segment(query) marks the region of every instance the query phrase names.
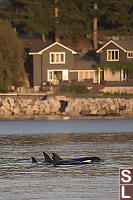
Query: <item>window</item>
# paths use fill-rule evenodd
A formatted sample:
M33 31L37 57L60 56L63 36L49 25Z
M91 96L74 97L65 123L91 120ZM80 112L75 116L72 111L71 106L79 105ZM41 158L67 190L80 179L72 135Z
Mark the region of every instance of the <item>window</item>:
M65 52L50 52L50 64L64 64L65 62Z
M87 71L82 71L82 70L78 72L78 79L79 81L83 81L90 78L90 73Z
M119 61L119 50L107 50L107 61Z
M68 70L48 70L48 79L46 80L53 82L51 81L58 80L64 80L62 81L68 80Z
M133 58L133 52L127 52L127 58Z

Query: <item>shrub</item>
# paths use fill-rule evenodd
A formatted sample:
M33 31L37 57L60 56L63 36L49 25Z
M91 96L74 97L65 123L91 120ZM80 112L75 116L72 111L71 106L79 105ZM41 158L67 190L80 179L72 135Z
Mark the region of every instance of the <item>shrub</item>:
M24 53L24 48L21 41L20 40L17 36L17 35L11 25L7 20L4 20L0 19L0 91L8 91L8 90L12 84L13 84L22 77L23 77L23 73Z
M70 86L62 86L59 88L59 92L61 93L65 93L80 94L84 94L88 92L88 90L86 86L80 85L71 84Z

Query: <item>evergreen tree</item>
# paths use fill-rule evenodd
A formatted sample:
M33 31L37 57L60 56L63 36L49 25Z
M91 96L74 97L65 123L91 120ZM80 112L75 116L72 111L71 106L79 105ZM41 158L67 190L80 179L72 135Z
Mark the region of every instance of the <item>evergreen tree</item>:
M125 35L132 34L133 32L133 0L123 0L119 1L115 0L111 0L109 1L105 1L104 5L105 13L103 17L102 15L101 21L103 26L102 27L103 30L109 30L110 32L110 34L116 34Z
M58 0L57 7L58 5L58 15L57 20L55 25L56 33L62 37L69 38L75 39L74 40L78 39L82 37L86 34L87 29L91 28L89 26L90 23L86 22L85 19L84 7L83 7L84 5L82 0L76 0L70 1L72 0L67 0L61 1L63 0Z
M89 35L89 37L95 41L97 41L97 35L103 35L107 33L105 32L110 32L110 34L123 34L127 35L133 33L133 0L120 0L122 1L114 0L109 1L105 0L6 0L4 4L4 0L2 2L2 8L0 12L0 16L8 19L11 23L16 28L19 33L38 33L42 35L44 41L44 35L54 35L59 37L77 39L82 39L85 35ZM92 36L94 32L95 37Z
M12 84L15 84L16 81L22 77L23 73L24 51L24 50L23 46L21 42L18 38L11 25L7 20L1 20L0 18L0 90L7 91Z
M4 16L10 21L14 28L15 26L17 30L20 33L38 33L42 35L44 34L48 34L49 32L53 30L53 25L54 15L53 8L54 10L53 4L53 0L45 1L47 0L9 0L11 7L10 9L6 8L7 12L4 12L3 15Z

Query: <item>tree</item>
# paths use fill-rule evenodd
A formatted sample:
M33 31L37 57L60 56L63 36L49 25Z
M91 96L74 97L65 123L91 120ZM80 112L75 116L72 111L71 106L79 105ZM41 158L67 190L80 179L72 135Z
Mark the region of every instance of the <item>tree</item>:
M8 7L7 6L3 13L2 11L2 16L10 21L13 27L16 27L17 32L22 33L37 33L41 35L43 40L45 34L48 34L53 31L54 15L54 6L53 1L55 0L48 0L50 1L42 0L8 0L10 3L10 8Z
M87 1L82 1L82 4L83 8L82 12L84 12L84 21L86 24L87 29L86 31L89 36L93 41L93 48L96 49L98 48L98 33L99 25L101 25L101 17L104 16L106 9L104 5L106 0L85 0Z
M133 0L123 0L119 1L115 0L111 0L109 1L105 1L104 4L105 13L101 18L100 20L102 25L102 29L103 31L108 30L112 36L113 33L114 34L125 35L132 34L133 32Z
M19 79L23 77L23 71L24 53L24 49L22 43L19 39L14 31L14 30L11 25L7 20L4 20L0 19L0 90L7 91L12 84L16 84L14 83Z
M93 23L93 43L94 49L97 49L98 47L98 33L97 22L97 18L98 17L94 16ZM94 1L94 11L97 11L98 9L98 5L96 1Z
M42 40L45 41L45 35L51 36L51 35L55 37L55 41L61 38L72 38L72 40L81 39L87 34L93 41L93 45L96 50L97 46L98 35L105 35L107 31L111 34L123 34L127 35L133 33L133 0L120 0L122 1L112 0L109 1L105 0L7 0L3 0L2 7L0 11L0 16L5 18L9 20L14 27L16 27L17 32L22 33L38 33L42 36Z
M65 1L60 0L56 1L56 11L59 11L57 12L56 13L56 21L55 26L56 34L61 37L65 38L69 38L75 40L79 39L84 36L85 36L87 28L88 23L86 23L85 18L85 14L83 9L84 9L83 5L84 5L82 0L72 0L74 1L68 0L63 0Z

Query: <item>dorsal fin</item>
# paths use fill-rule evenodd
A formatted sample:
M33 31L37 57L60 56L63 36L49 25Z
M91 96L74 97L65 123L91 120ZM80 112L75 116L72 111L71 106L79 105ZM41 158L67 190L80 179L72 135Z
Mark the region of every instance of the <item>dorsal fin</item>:
M32 158L32 163L37 163L37 161L34 157L30 157Z
M54 167L60 162L60 161L59 157L55 157L54 155L52 156Z
M49 156L47 153L43 152L44 158L45 158L45 162L49 163L53 163L53 161Z
M54 157L55 158L58 160L63 160L60 156L54 153L52 153L53 157L52 158Z

